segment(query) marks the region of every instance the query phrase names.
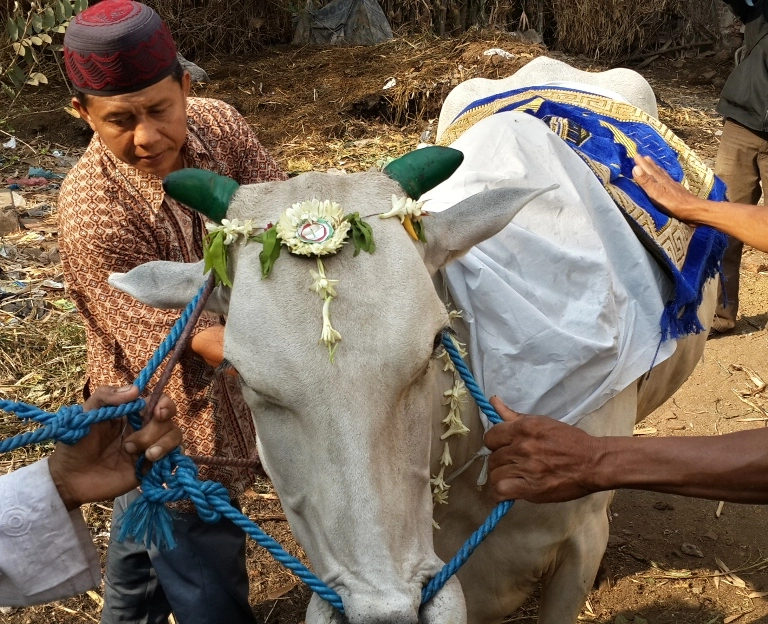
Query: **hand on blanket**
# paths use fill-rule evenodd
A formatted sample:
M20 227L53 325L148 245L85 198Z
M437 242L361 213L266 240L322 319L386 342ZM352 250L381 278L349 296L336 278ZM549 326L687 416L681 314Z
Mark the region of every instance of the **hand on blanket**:
M182 432L171 422L176 414L176 406L168 396L163 395L158 402L152 418L141 430L134 432L123 418L92 425L90 434L72 446L59 443L49 459L49 468L52 478L67 509L71 510L84 503L110 499L129 491L139 485L135 473L135 464L141 452L150 461L159 459L181 444ZM84 412L104 406L115 406L138 399L139 393L137 386L128 386L123 388L99 387L83 405Z
M654 204L668 214L682 221L692 222L696 221L697 204L699 199L679 183L672 179L667 172L658 165L649 157L638 155L634 158L636 165L632 170L633 180L643 189Z
M536 503L561 502L580 498L597 490L589 483L593 473L593 463L601 454L601 439L591 436L577 428L547 417L523 415L517 413L505 406L498 397L492 397L490 401L505 422L492 427L485 435L485 445L493 451L489 460L490 476L494 497L497 501L521 499Z

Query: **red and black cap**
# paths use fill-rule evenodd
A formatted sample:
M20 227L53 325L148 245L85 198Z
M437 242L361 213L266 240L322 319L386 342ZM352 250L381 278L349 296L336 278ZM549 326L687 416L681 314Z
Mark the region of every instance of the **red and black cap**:
M64 56L67 73L76 90L90 95L116 95L138 91L157 83L173 73L178 65L175 43L167 26L153 9L143 4L129 0L104 0L78 14L69 25L64 40Z

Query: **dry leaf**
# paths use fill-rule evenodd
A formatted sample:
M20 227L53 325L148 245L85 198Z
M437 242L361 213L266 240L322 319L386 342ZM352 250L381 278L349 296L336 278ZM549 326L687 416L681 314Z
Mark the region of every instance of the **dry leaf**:
M704 558L704 555L700 548L697 545L689 543L682 543L680 549L684 554L700 558Z
M92 590L87 590L87 595L100 607L98 608L103 608L104 604L104 601L102 597L96 592Z
M746 373L750 380L755 384L756 388L752 393L754 394L758 393L762 391L766 388L766 384L753 369L742 365L734 365L731 367L735 370L740 370Z
M289 592L299 584L300 580L295 580L289 583L278 587L274 590L269 593L266 598L268 600L275 600L280 598Z
M746 588L746 584L741 578L734 574L732 573L727 575L727 579L735 586L744 589Z
M590 600L591 599L587 598L585 603L585 607L587 611L590 615L595 615L595 613Z
M720 559L716 556L714 558L717 565L721 570L722 572L726 573L726 574L730 572L730 568Z
M768 591L753 591L748 594L748 598L762 598L768 596Z
M653 427L646 427L642 428L635 428L633 431L633 435L648 435L657 433L657 429Z
M723 624L729 624L734 621L742 617L746 613L739 613L741 614L737 614L726 617L723 621Z
M65 106L63 110L73 117L80 119L80 115L74 108L69 106Z

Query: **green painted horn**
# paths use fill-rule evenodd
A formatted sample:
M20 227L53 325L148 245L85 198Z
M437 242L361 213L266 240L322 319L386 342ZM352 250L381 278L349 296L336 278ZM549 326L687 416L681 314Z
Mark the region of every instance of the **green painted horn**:
M382 171L398 182L409 197L416 200L424 193L433 188L450 177L462 163L464 157L462 152L453 148L437 146L431 146L412 151L389 163Z
M172 172L163 179L163 187L166 193L174 199L199 212L217 223L226 217L227 210L232 196L240 186L236 181L228 177L222 176L206 170L188 168Z

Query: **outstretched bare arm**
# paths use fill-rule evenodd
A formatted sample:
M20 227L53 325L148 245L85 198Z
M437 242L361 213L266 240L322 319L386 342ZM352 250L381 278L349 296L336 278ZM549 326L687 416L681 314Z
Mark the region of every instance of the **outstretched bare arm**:
M642 438L626 437L593 437L577 428L546 417L520 415L506 407L499 399L494 397L491 402L506 422L492 427L485 437L485 443L493 452L490 457L491 483L497 500L522 499L538 503L568 501L594 492L615 489L638 489L741 503L768 503L768 429L764 428L709 437Z
M667 213L678 219L694 225L706 225L717 229L759 250L768 252L768 212L767 207L725 202L717 202L698 198L673 179L649 157L636 156L633 178L647 194L654 204Z

